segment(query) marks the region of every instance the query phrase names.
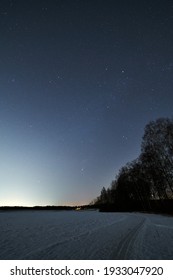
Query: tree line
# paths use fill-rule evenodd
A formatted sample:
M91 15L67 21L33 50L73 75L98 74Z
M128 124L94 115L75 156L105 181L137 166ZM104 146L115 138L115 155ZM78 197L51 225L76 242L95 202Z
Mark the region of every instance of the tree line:
M104 210L123 211L134 211L134 210L168 212L173 211L173 119L164 118L160 118L155 121L151 121L146 125L141 145L141 153L138 158L128 163L120 169L118 174L112 182L109 188L103 187L100 194L91 204L99 207Z

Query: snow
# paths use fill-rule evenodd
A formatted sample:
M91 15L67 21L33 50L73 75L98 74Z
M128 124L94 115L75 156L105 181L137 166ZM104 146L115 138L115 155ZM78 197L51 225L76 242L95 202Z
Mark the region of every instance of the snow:
M106 259L173 259L173 217L152 214L132 213L101 213L97 211L12 211L6 212L0 211L0 260L13 259L69 259L80 259L84 260L95 259Z

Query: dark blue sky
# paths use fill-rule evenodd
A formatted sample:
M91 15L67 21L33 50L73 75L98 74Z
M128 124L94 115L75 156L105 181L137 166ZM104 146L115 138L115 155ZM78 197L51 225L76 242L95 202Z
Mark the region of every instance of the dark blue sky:
M131 0L99 0L35 0L5 0L0 2L0 155L0 205L43 205L52 204L59 205L88 203L99 194L102 187L108 187L122 166L127 162L136 158L140 152L140 145L145 126L150 120L154 120L159 117L172 117L173 93L173 2L166 0Z

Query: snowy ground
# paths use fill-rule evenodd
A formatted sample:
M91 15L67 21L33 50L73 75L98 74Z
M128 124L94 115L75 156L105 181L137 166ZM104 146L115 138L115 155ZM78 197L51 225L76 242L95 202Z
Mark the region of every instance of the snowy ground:
M173 259L173 218L165 216L150 214L126 213L100 213L95 211L25 211L11 212L0 212L0 259L78 259L156 259Z

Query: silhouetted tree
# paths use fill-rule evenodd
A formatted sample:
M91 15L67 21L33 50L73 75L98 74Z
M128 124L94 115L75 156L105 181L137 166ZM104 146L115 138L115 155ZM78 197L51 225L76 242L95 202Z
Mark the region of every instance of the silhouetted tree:
M119 200L123 203L134 202L139 204L139 201L143 207L144 208L149 206L145 205L148 204L151 196L151 193L150 184L145 175L145 171L143 168L142 163L138 160L136 160L132 162L127 164L126 166L121 169L117 179L117 189L116 189Z
M140 157L144 168L145 168L147 175L150 179L150 182L153 186L156 195L161 199L165 199L170 197L173 193L173 120L162 118L151 122L146 126L141 147L142 153Z
M106 204L108 201L108 197L107 192L104 186L101 191L100 199L102 204Z

